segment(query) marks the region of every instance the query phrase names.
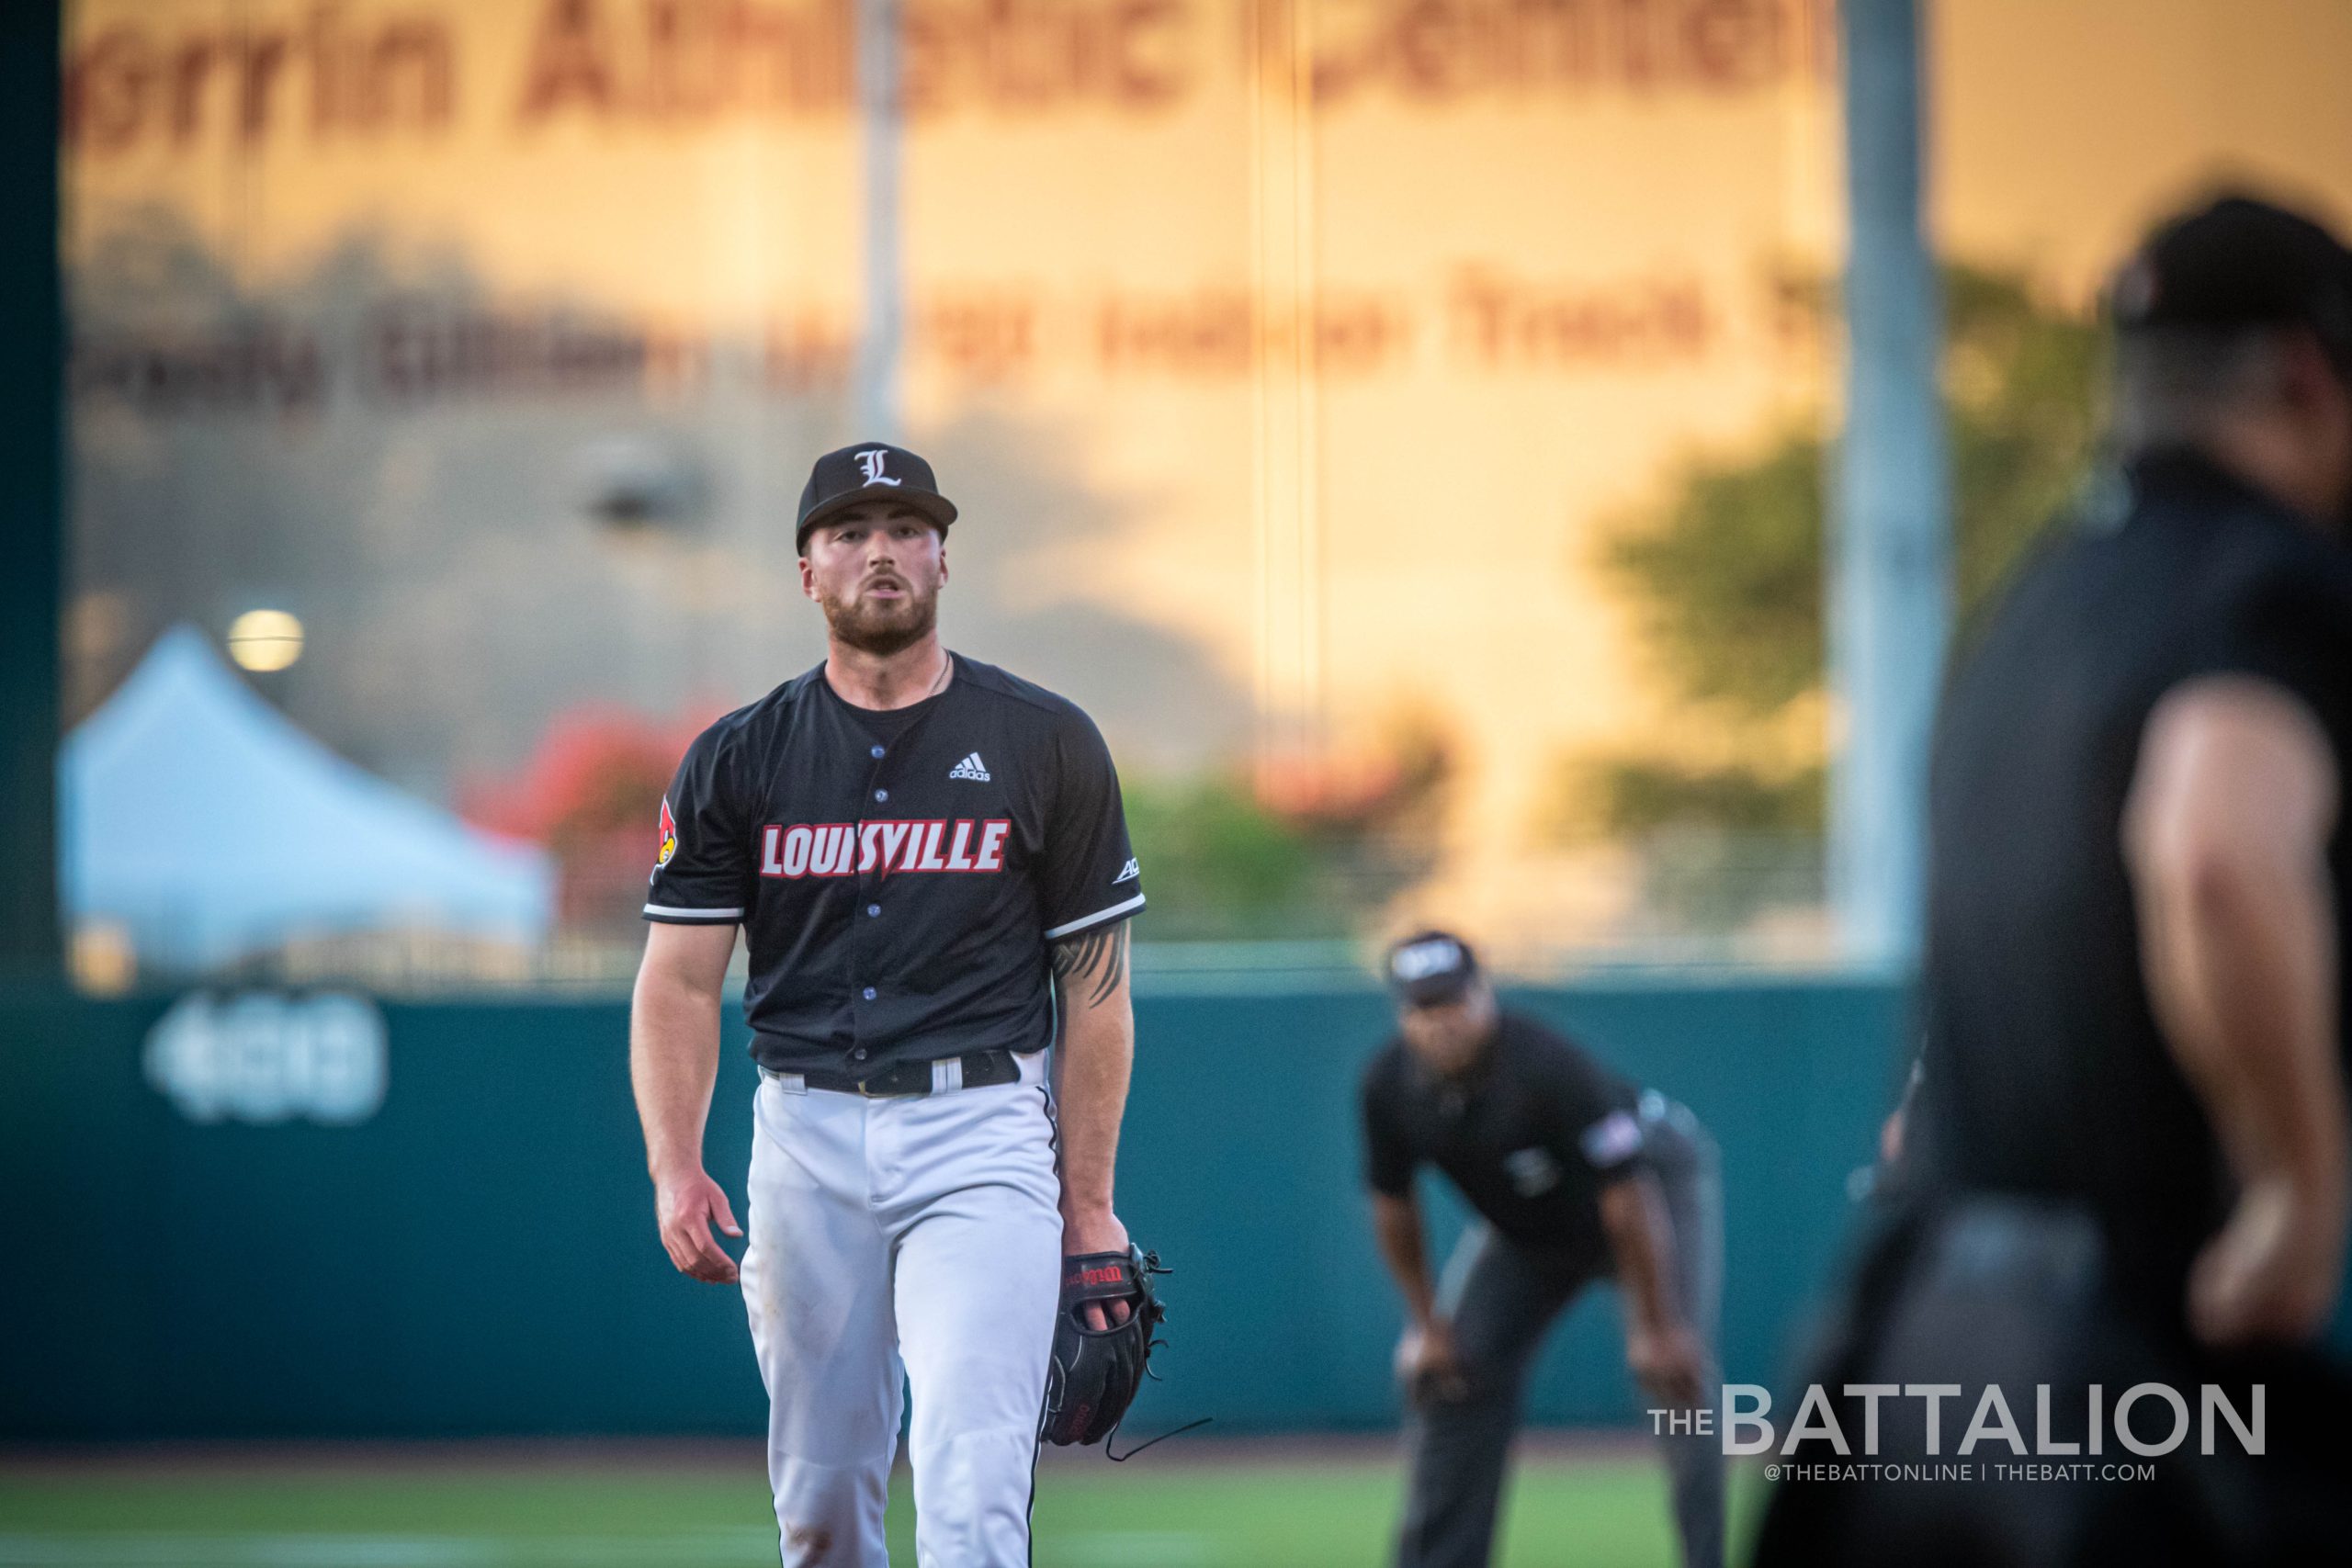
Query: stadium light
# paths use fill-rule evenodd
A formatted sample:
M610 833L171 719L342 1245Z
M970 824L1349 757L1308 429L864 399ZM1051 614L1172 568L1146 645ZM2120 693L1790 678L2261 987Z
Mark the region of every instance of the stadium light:
M242 668L257 673L282 671L299 660L304 648L304 629L301 621L288 612L259 607L240 615L232 622L226 637L230 657Z

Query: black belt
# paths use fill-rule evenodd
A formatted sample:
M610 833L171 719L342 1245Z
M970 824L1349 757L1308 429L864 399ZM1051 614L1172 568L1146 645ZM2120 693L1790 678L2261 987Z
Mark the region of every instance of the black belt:
M871 1098L918 1097L933 1093L933 1060L908 1060L880 1070L862 1079L849 1073L822 1069L803 1070L797 1074L806 1089L863 1095ZM963 1055L959 1059L962 1066L960 1088L970 1089L1017 1083L1021 1077L1020 1063L1012 1052L1001 1048ZM788 1075L763 1065L763 1077L780 1077Z

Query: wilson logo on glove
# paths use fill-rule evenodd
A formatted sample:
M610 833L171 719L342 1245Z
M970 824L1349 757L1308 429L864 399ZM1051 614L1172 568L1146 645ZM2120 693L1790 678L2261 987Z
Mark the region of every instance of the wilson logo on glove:
M1156 1255L1130 1247L1126 1253L1076 1254L1066 1258L1040 1437L1057 1445L1104 1443L1107 1456L1120 1461L1162 1439L1158 1437L1122 1454L1111 1452L1110 1444L1147 1376L1157 1379L1148 1365L1152 1351L1165 1343L1153 1336L1166 1314L1151 1283L1151 1276L1170 1273ZM1089 1304L1102 1306L1105 1326L1094 1329L1085 1320ZM1125 1322L1114 1321L1114 1306L1124 1302L1131 1308ZM1206 1423L1204 1417L1160 1436L1168 1437Z

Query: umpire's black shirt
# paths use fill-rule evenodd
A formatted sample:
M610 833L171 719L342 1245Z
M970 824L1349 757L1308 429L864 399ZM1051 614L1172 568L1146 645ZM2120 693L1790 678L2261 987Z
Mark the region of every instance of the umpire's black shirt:
M1600 1259L1605 1249L1597 1201L1601 1187L1632 1173L1643 1145L1637 1090L1563 1036L1529 1018L1504 1010L1484 1057L1464 1079L1442 1079L1422 1065L1401 1037L1391 1040L1370 1063L1362 1085L1368 1184L1379 1194L1408 1197L1417 1166L1429 1162L1453 1181L1472 1208L1505 1236L1524 1247L1579 1262Z
M2153 1019L2120 833L2147 717L2166 690L2199 676L2238 671L2283 686L2318 716L2343 767L2352 762L2352 552L2201 459L2182 453L2144 460L2047 542L1996 604L1951 680L1938 724L1931 774L1928 922L1924 966L1925 1064L1914 1145L1928 1189L1996 1190L2082 1200L2101 1216L2127 1290L2177 1310L2186 1263L2224 1214L2229 1190L2215 1139ZM2331 845L2339 959L2352 925L2345 828Z
M660 853L644 913L651 921L742 924L751 957L743 1003L756 1060L777 1071L836 1070L865 1077L893 1065L998 1048L1031 1053L1048 1045L1053 1023L1046 942L1126 919L1145 905L1114 765L1096 727L1075 705L987 664L956 656L947 689L908 708L875 712L843 702L817 667L710 727L691 745L662 805Z

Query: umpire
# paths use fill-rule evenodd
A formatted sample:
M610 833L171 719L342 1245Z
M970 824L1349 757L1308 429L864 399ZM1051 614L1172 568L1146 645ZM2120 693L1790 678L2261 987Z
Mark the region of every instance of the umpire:
M2162 225L2113 286L2116 472L2029 561L1992 608L1954 671L1939 720L1931 773L1923 1068L1903 1137L1897 1203L1866 1258L1817 1381L1832 1387L1951 1384L1963 1416L1996 1384L2020 1417L2042 1397L2032 1456L2071 1455L2058 1478L2007 1485L1918 1480L1784 1484L1774 1498L1757 1556L1766 1565L2352 1562L2352 1512L2341 1505L2352 1404L2339 1370L2315 1347L2335 1305L2346 1251L2347 1181L2342 979L2352 876L2340 793L2352 735L2352 253L2312 221L2261 201L2232 197ZM2202 1416L2203 1433L2154 1461L2153 1479L2105 1477L2091 1456L2130 1459L2121 1397L2149 1383L2172 1390ZM2204 1413L2206 1384L2267 1427L2258 1454ZM1878 1458L1919 1456L1918 1417L1902 1412ZM2141 1416L2138 1443L2161 1445L2169 1418Z
M1379 1245L1411 1315L1397 1360L1412 1406L1410 1491L1396 1558L1399 1568L1477 1568L1489 1561L1506 1461L1530 1367L1548 1326L1592 1279L1613 1276L1624 1291L1627 1360L1645 1391L1683 1409L1709 1402L1721 1292L1721 1189L1714 1143L1687 1109L1615 1077L1568 1040L1530 1019L1501 1010L1470 948L1454 936L1432 930L1396 944L1385 963L1399 1020L1398 1035L1371 1063L1362 1087L1368 1167ZM1723 1467L1713 1438L1668 1438L1674 1503L1687 1565L1717 1568L1723 1557ZM1412 1179L1423 1161L1446 1174L1478 1215L1433 1291Z

